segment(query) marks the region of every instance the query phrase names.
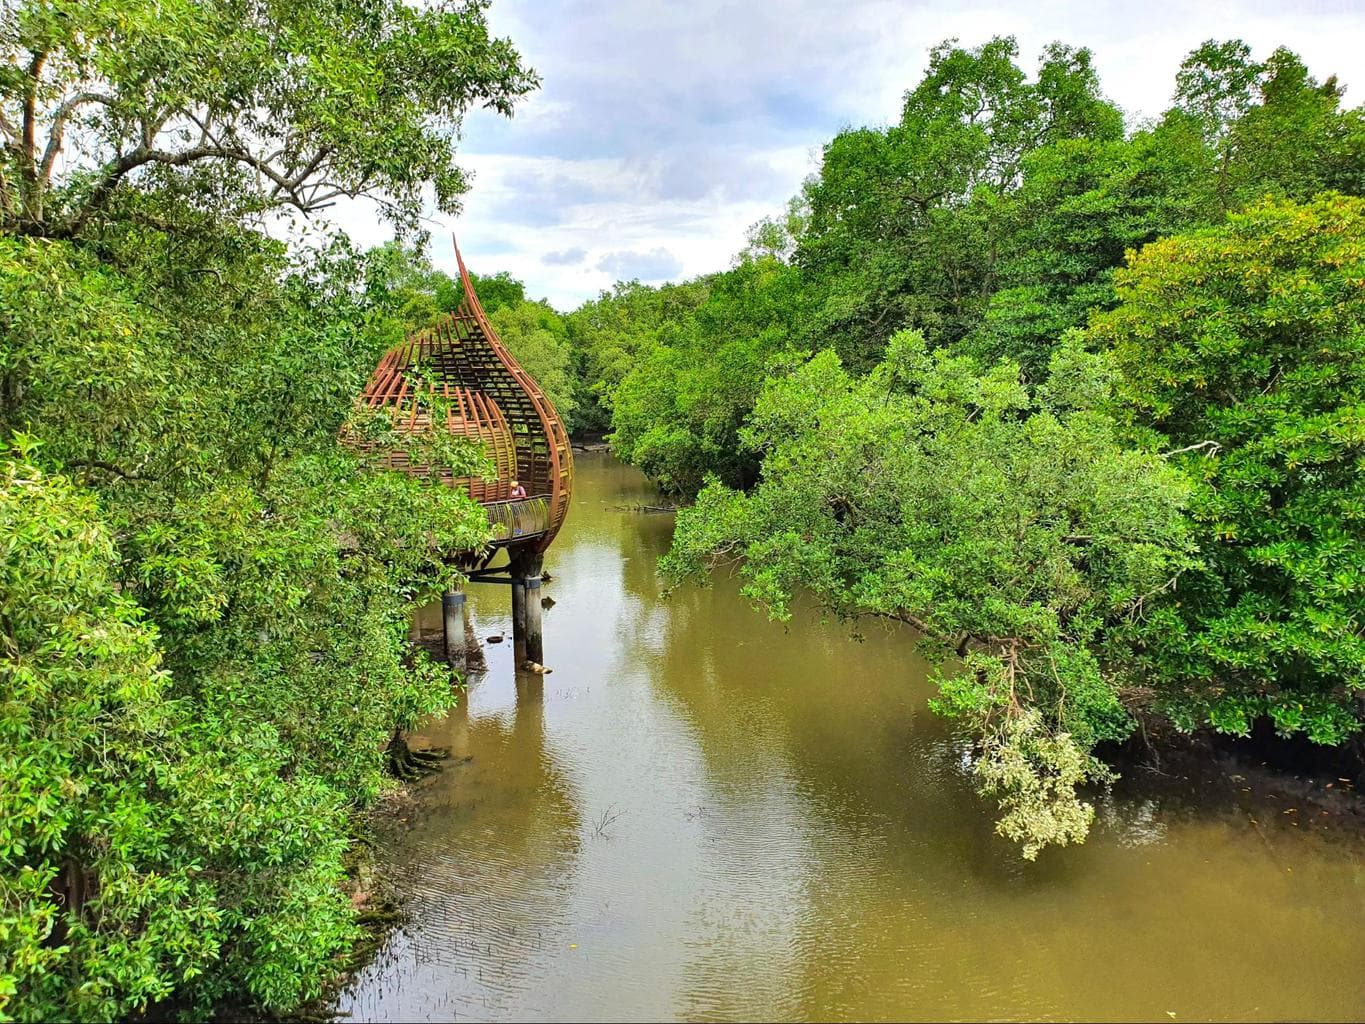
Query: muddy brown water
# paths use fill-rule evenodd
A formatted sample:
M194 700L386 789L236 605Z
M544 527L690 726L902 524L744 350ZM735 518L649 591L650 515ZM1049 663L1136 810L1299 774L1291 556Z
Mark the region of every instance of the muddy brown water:
M1098 806L1098 822L1085 846L1047 851L1032 865L992 832L992 810L971 791L965 746L924 706L931 690L909 634L871 625L860 639L807 606L785 627L752 612L729 577L662 598L654 561L668 546L672 518L618 507L659 502L647 481L606 454L580 455L572 515L547 559L546 661L555 671L544 678L514 672L509 642L486 645L489 673L471 681L463 706L425 728L419 740L452 748L457 761L420 787L414 824L381 854L409 896L408 921L352 981L336 1008L356 1020L1105 1019L1359 1019L1365 1016L1365 842L1318 828L1309 814L1253 803L1230 772L1189 780L1132 772ZM483 585L469 599L480 637L511 634L507 589ZM419 615L419 630L439 630L438 606Z

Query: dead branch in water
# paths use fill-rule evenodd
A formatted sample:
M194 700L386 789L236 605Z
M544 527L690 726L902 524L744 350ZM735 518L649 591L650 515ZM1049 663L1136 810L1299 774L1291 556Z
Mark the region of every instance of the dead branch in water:
M679 511L683 506L679 505L649 505L636 503L638 504L619 504L612 507L616 510L623 511L630 511L644 513L670 513Z
M620 818L624 812L615 810L615 804L608 806L594 822L594 831L597 836L605 838L610 838L605 831Z

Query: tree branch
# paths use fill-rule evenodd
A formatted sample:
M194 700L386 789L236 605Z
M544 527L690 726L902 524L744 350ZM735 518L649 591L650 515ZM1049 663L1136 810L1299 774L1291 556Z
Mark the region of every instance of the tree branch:
M123 479L133 481L154 480L158 477L131 471L125 470L115 464L106 461L90 459L92 460L76 460L70 463L71 466L98 469L114 474Z
M48 141L38 171L38 180L45 185L50 179L55 159L62 147L66 123L78 107L91 103L100 103L107 106L113 105L117 100L115 96L105 93L88 91L76 94L63 102L53 112Z
M299 189L308 174L326 155L325 151L315 158L298 176L291 178L265 160L240 147L215 143L200 145L178 152L155 149L143 144L106 165L95 187L79 212L64 226L52 232L53 237L69 237L79 232L89 218L102 208L122 180L131 172L146 165L185 166L204 160L221 159L239 163L254 169L272 182L276 187L271 196L286 195L289 203L305 213L320 208L320 201L300 195ZM334 192L323 198L330 198L340 193Z
M26 90L23 107L22 135L20 143L21 163L21 174L30 186L36 181L37 168L36 163L36 112L38 85L47 56L47 50L34 53L28 69L28 74L31 81Z
M24 123L23 132L25 141L31 148L36 130L36 112L38 85L48 54L46 50L34 52L27 71L30 82L26 89L24 104Z
M1193 451L1207 449L1205 453L1208 456L1212 456L1221 450L1221 444L1212 440L1206 440L1177 449L1160 453L1160 457L1164 459L1180 454L1187 453Z

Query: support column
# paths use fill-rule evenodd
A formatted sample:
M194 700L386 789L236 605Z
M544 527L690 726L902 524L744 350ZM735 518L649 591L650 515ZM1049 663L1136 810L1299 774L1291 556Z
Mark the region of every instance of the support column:
M451 587L442 597L444 645L445 658L451 666L461 672L466 671L465 601L467 596L460 590Z
M541 577L537 575L526 579L525 585L525 643L527 660L539 664L543 664L542 607L541 600Z
M511 563L514 659L518 667L528 661L542 663L543 651L541 616L540 574L543 561L542 555L534 552L523 552L512 559Z
M515 667L519 668L527 660L526 641L526 588L524 579L517 576L514 567L511 585L513 629L513 646Z

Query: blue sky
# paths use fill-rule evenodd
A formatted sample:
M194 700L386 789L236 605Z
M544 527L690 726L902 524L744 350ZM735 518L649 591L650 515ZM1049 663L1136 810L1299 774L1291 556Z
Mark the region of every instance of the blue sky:
M886 124L897 118L903 93L924 73L929 47L950 36L971 47L997 34L1015 34L1028 68L1050 40L1091 47L1106 94L1134 116L1155 115L1167 105L1179 60L1204 39L1241 37L1262 57L1282 43L1300 54L1319 78L1335 72L1348 87L1347 103L1365 103L1365 76L1358 73L1365 47L1365 4L1340 2L1115 3L1043 0L994 4L773 0L749 3L586 0L494 0L488 16L495 33L510 36L544 82L510 120L477 111L466 120L461 160L474 176L459 217L433 216L429 223L437 265L452 263L449 236L456 231L467 262L478 272L509 271L527 282L528 292L567 310L619 279L672 280L727 267L753 221L779 210L818 164L821 146L842 127ZM392 235L368 210L352 206L335 217L359 242L376 243Z

